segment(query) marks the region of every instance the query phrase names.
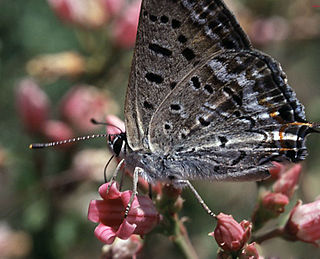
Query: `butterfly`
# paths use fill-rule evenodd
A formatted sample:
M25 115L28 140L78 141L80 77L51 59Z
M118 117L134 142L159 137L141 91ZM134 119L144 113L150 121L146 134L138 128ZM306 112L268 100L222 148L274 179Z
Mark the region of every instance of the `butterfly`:
M134 171L134 196L139 175L151 183L158 181L168 182L174 185L188 185L193 188L188 180L199 179L208 180L253 181L261 180L269 176L269 169L274 161L288 160L292 162L303 160L307 155L305 140L309 133L318 132L319 125L308 122L305 116L304 108L289 85L280 64L268 55L253 48L247 36L233 15L221 0L143 0L140 13L140 17L130 76L125 100L125 121L126 131L109 138L109 144L115 154L121 158L125 165Z
M271 162L286 160L297 162L306 158L307 152L305 141L307 134L317 131L318 125L310 123L306 120L303 105L298 101L294 92L288 84L286 76L279 63L269 56L253 48L248 38L233 15L221 0L143 0L141 10L136 43L125 103L125 118L126 132L121 134L110 143L116 154L123 158L127 166L135 170L150 182L160 181L178 183L185 180L200 179L241 181L246 180L261 180L269 176L268 169L272 166Z

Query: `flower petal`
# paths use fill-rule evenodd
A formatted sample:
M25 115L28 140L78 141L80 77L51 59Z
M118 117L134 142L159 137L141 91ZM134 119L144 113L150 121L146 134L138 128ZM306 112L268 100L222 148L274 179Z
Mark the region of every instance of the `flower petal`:
M97 206L97 200L92 200L89 205L88 212L88 219L93 222L98 223L99 221L99 212Z
M108 192L108 187L110 183L111 182L107 183L106 183L101 186L100 185L99 192L100 196L104 199L106 200L111 199L115 199L120 197L121 195L120 191L118 190L117 185L114 181L111 186Z
M135 229L136 229L137 225L135 224L130 224L125 218L120 226L117 232L116 233L117 237L118 237L122 239L127 239L133 234Z
M108 244L112 244L115 239L117 234L116 233L113 228L106 226L102 224L99 224L95 229L95 231L94 232L97 238L104 243Z

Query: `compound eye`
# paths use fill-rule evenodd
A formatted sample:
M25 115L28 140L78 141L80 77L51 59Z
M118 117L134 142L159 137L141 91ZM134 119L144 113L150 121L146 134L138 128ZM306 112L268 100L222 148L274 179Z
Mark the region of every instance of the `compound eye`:
M120 153L122 148L123 140L121 137L117 137L114 139L113 146L113 150L117 157Z

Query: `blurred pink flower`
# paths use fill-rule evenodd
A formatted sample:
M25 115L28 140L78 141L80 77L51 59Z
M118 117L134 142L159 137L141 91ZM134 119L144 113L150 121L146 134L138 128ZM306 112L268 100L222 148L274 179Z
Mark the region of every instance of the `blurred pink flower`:
M241 250L248 240L251 234L252 225L249 221L243 220L240 224L236 221L235 221L231 215L227 215L222 213L220 213L217 217L218 222L214 232L210 233L209 235L213 236L220 247L225 251L234 252L232 251L237 251Z
M27 233L22 231L18 231L11 228L6 222L2 221L0 221L0 258L2 259L15 258L27 258L31 256L30 254L32 250L32 240L31 235Z
M83 0L48 0L49 4L59 18L64 21L72 24L79 25L85 28L98 28L105 24L109 20L109 15L104 8L104 4L102 0L89 0L91 1Z
M273 185L273 191L279 193L281 193L285 195L289 198L291 198L294 192L297 188L297 183L298 185L300 174L301 174L302 166L299 164L297 164L292 167L281 174L279 178Z
M311 243L319 247L320 241L320 200L313 201L315 202L302 205L300 200L292 210L289 218L286 224L284 229L286 234L289 239L298 240L305 242Z
M108 12L110 16L114 16L118 15L124 5L124 0L102 0L103 4L104 3L106 10L106 12Z
M250 38L254 43L262 45L264 44L268 44L270 42L276 41L280 41L284 40L288 37L289 33L289 28L288 23L284 18L275 16L267 19L259 19L255 20L251 26L251 30L249 32Z
M124 216L126 207L130 199L132 191L119 192L114 182L107 194L108 185L111 183L106 183L99 188L99 192L103 200L94 200L90 202L88 213L88 219L99 224L95 230L95 234L98 239L107 244L112 244L116 237L122 239L128 239L133 234L143 235L149 232L158 224L160 217L152 202L152 200L145 196L140 195L136 195L132 204L132 206L127 217L125 219Z
M115 44L120 47L126 48L130 48L134 46L136 40L136 36L139 19L140 8L141 4L141 0L135 0L135 1L131 3L121 15L116 19L113 27L113 31L112 33Z
M126 240L118 239L118 237L112 245L105 245L103 248L103 254L102 258L107 259L119 258L120 259L135 259L138 252L139 253L143 247L143 243L141 239L138 235L131 235L129 239Z
M39 79L48 81L52 81L56 80L61 77L73 77L78 76L84 73L85 69L85 59L79 54L75 52L71 51L62 52L51 54L42 54L32 59L27 63L26 68L27 72L33 77L39 78Z
M71 89L64 97L61 103L60 109L62 115L67 121L71 123L74 129L82 133L92 132L97 129L96 125L92 124L90 120L93 118L98 119L104 117L104 113L108 110L109 106L109 101L107 97L102 93L93 87L85 86L79 86Z
M106 123L116 126L116 127L111 126L107 126L107 134L119 134L123 132L125 132L125 125L123 121L118 117L114 115L107 115L106 118ZM118 129L119 127L121 130L121 131Z
M67 124L61 121L50 120L46 122L42 132L45 137L46 137L48 141L52 142L69 139L74 137L73 131L72 130ZM68 147L72 145L72 143L68 143L70 144L66 144L57 146L57 147L62 148Z
M263 196L262 199L262 205L264 209L266 209L273 214L276 214L273 216L277 216L279 214L284 212L285 207L289 202L289 198L285 195L281 193L266 192Z
M44 125L48 117L50 106L49 99L45 93L33 80L29 79L23 79L19 84L16 93L16 104L18 113L21 120L25 128L29 131L33 133L37 133L41 132Z

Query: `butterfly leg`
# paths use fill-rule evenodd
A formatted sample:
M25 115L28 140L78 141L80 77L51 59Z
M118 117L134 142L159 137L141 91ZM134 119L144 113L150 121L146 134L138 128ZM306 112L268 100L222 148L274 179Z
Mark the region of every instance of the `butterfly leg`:
M127 217L129 212L132 205L133 200L137 193L137 187L139 174L144 170L142 169L138 167L137 166L134 170L133 177L133 184L132 193L129 201L125 211L125 218Z
M111 183L109 185L107 189L107 193L108 193L112 185L115 180L118 173L121 167L125 160L126 159L122 159L118 164L114 172L113 173L113 174L110 180Z
M201 205L209 215L215 218L216 216L209 208L199 194L192 184L191 185L190 181L186 180L177 180L179 184L182 184L188 186L191 190Z

